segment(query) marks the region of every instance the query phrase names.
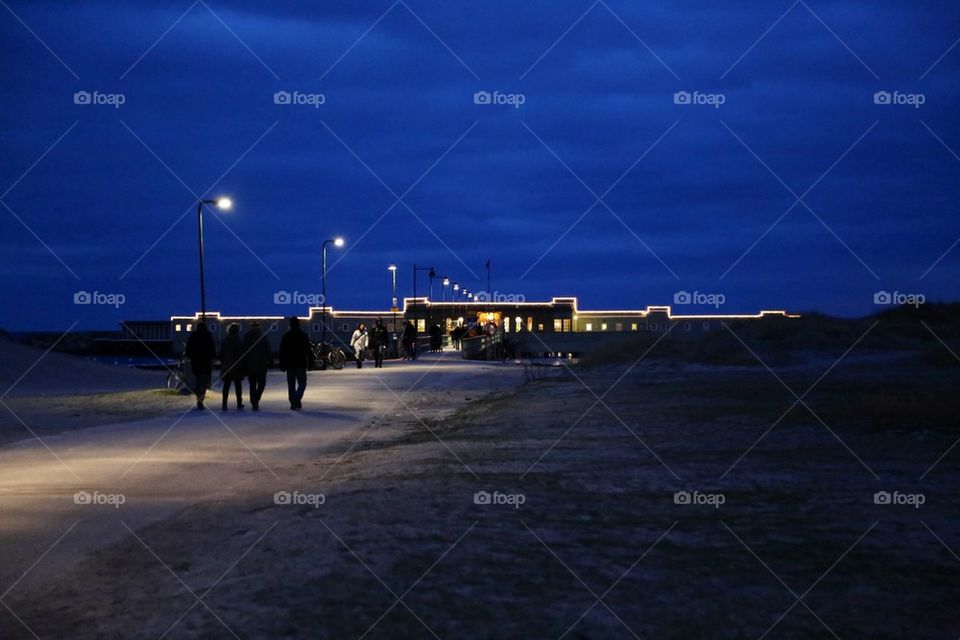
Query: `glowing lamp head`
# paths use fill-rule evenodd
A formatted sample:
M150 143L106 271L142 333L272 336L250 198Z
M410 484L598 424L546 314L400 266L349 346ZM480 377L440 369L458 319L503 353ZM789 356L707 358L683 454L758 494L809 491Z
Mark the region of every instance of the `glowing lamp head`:
M445 286L449 286L450 284L449 278L444 278L442 283L444 287Z
M216 207L222 211L228 211L232 209L233 204L231 199L227 197L221 197L216 200Z
M344 239L341 237L337 237L336 239L335 237L333 244L337 247L343 247L345 243Z
M392 264L388 266L388 270L393 272L397 271L397 266Z

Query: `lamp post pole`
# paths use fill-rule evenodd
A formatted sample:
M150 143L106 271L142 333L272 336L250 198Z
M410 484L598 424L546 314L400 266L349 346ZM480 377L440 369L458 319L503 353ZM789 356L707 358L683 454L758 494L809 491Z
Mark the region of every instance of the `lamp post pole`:
M224 211L229 210L232 206L232 201L228 198L223 197L216 199L203 199L198 202L197 212L198 226L199 264L200 293L201 311L201 318L205 323L206 319L205 286L204 255L203 220L202 214L204 205L207 204L215 205L220 209Z
M418 267L415 263L413 266L413 295L414 301L412 309L416 310L417 290L417 273L420 271L426 271L429 273L430 283L430 292L432 296L432 281L436 274L434 267ZM413 319L416 326L416 318Z
M397 313L398 309L397 286L397 280L396 276L397 270L397 265L392 264L387 267L392 276L392 304L391 308L393 315L393 345L399 358L399 346L397 342Z
M327 309L328 305L327 298L326 280L327 272L327 248L328 244L333 244L338 247L342 247L344 243L343 238L337 237L338 238L324 240L322 244L322 294L323 298L322 309L322 319L321 342L326 343L327 317Z

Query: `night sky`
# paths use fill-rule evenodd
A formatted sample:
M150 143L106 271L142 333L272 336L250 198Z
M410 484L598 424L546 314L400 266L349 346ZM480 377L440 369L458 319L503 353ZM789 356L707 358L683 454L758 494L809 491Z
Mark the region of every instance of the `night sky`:
M161 319L198 310L196 199L226 194L236 202L232 213L205 213L208 308L230 314L290 315L303 307L273 304L276 291L319 293L321 240L341 234L348 244L329 252L328 300L335 308L386 309L391 301L389 263L398 263L400 296L411 296L411 265L428 265L475 291L486 289L485 261L492 260L493 290L534 300L576 294L582 308L633 308L672 303L676 291L724 294L723 313L778 308L852 316L875 312L875 291L922 293L929 300L956 299L960 260L958 83L960 12L953 1L643 2L606 1L461 3L418 0L364 2L84 1L3 0L0 14L2 57L2 306L0 328L16 329L114 328L123 319ZM73 304L77 291L124 295L122 306ZM75 93L84 92L105 104L75 104ZM301 104L276 104L275 93L284 91Z

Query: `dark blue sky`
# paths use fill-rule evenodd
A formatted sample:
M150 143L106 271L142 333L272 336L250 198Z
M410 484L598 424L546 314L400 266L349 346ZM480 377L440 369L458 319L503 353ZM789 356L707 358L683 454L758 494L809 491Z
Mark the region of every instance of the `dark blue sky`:
M677 290L725 294L728 313L782 307L847 315L871 313L875 291L921 292L930 300L956 299L960 239L958 87L960 16L955 2L840 1L772 2L395 2L53 2L6 0L1 11L3 158L0 180L4 299L0 328L115 327L118 320L161 318L198 309L195 198L228 193L237 203L231 214L206 214L208 308L229 313L286 314L303 309L273 304L275 291L319 292L320 242L337 233L348 239L345 251L331 250L328 288L334 308L387 308L390 294L389 262L400 264L400 295L411 295L411 263L431 265L474 290L485 289L484 262L493 260L493 289L537 299L577 294L583 308L629 308L671 303ZM79 290L124 294L124 306L74 305ZM124 95L121 107L73 103L77 91ZM524 105L474 104L477 91L523 94ZM274 104L277 91L324 95L324 105ZM679 91L722 95L723 105L674 104ZM923 105L874 103L879 90L904 100L921 93Z

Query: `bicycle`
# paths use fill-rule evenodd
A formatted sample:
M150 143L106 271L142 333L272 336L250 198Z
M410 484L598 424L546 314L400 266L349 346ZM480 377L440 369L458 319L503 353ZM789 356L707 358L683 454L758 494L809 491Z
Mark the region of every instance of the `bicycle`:
M314 363L321 371L330 368L337 370L342 370L347 359L346 355L342 349L326 342L316 342L311 345Z

